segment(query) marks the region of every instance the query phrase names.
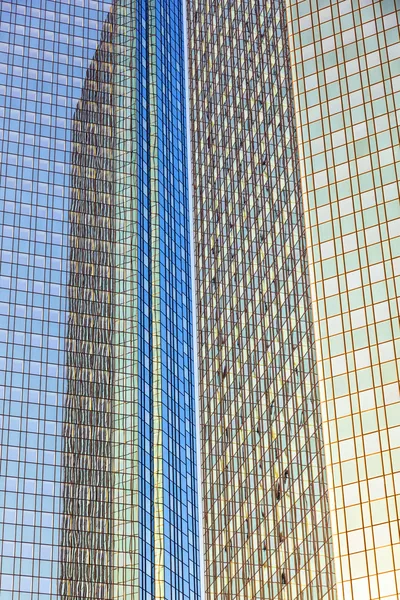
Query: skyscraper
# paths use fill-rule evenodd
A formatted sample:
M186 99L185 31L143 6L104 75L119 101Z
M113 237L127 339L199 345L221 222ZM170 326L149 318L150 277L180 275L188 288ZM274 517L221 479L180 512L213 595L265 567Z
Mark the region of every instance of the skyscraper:
M400 593L399 485L400 365L400 247L399 160L400 83L399 3L393 0L361 1L288 3L288 26L291 51L298 140L316 337L316 349L331 505L338 596L347 600L398 598Z
M210 2L205 12L197 1L190 4L190 48L193 158L193 191L197 289L205 557L206 595L207 599L258 598L335 598L332 548L327 493L308 266L293 105L285 7L282 2Z
M88 597L93 598L112 598L113 538L113 501L115 496L112 473L115 444L114 436L115 392L114 339L116 330L115 287L117 276L115 264L117 199L116 180L116 150L117 145L114 47L116 26L116 13L113 5L103 27L100 43L88 69L81 97L77 104L72 122L72 154L69 218L70 232L70 261L68 291L69 307L66 346L66 370L67 390L64 404L63 501L61 532L60 578L60 598Z
M399 193L398 148L400 51L399 34L400 10L394 0L337 2L286 0L212 2L189 2L191 101L194 213L197 289L206 593L206 598L293 598L396 599L399 594L398 464L399 390Z
M9 317L3 331L2 385L4 390L0 503L3 509L1 593L22 600L37 598L90 598L191 599L199 596L199 576L189 223L182 2L142 2L138 0L47 2L2 3L2 107L4 170L2 174L2 257L3 313Z
M194 224L205 590L206 600L396 600L400 594L399 472L400 394L400 206L399 202L400 12L397 0L195 0L187 1L193 208L189 213L183 0L4 0L0 6L0 251L0 509L1 598L16 600L91 599L196 600L200 597L190 225Z

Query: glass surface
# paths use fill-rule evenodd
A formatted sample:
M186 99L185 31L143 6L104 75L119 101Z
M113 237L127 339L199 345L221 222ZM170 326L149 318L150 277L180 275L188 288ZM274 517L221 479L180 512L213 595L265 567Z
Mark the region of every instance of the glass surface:
M204 527L205 592L208 600L263 598L282 600L336 598L335 581L316 362L307 251L301 190L285 7L285 2L252 0L205 4L197 0L188 3L192 112L193 193L196 273Z
M189 231L182 6L180 2L136 1L22 1L1 3L0 47L1 207L1 327L2 445L0 487L2 561L1 596L23 600L77 597L94 598L197 598L199 577Z
M400 545L398 526L399 495L400 321L400 284L399 123L400 53L399 33L400 11L397 2L360 0L325 3L307 0L298 5L295 0L287 3L290 45L291 49L306 229L308 237L318 369L320 374L321 405L329 482L338 597L348 600L396 599L399 595L399 567Z

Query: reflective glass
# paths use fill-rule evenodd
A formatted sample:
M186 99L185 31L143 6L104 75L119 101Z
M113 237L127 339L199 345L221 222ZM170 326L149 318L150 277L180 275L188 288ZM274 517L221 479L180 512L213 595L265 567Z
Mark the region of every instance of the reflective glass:
M1 597L16 599L85 598L197 599L199 578L189 219L182 5L178 0L165 3L155 0L70 0L1 2L0 47L0 113L2 168L0 178L1 262L1 458L0 489L2 562Z
M192 112L193 191L197 300L204 535L205 592L208 600L264 598L282 600L336 598L333 555L316 362L309 274L297 145L285 6L281 0L239 0L205 3L196 0L188 3Z

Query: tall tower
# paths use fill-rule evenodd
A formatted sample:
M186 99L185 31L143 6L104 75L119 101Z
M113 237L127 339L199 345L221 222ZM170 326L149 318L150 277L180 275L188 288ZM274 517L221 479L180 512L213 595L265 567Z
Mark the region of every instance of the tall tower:
M206 600L259 599L336 599L322 426L311 305L311 295L299 167L285 7L284 3L270 0L196 1L188 3L196 281L197 290L200 399Z
M194 188L200 377L201 386L206 584L208 598L237 596L274 598L337 597L341 599L393 600L399 596L399 357L399 253L400 245L399 164L400 10L395 0L325 2L288 0L263 2L191 3L189 19L194 169ZM272 534L261 551L266 529ZM296 454L296 444L305 450Z
M13 600L54 599L97 600L196 600L199 596L199 573L190 243L182 1L176 0L59 1L1 3L1 24L6 40L0 47L7 68L0 70L2 121L6 170L1 173L0 186L6 198L0 214L6 233L1 239L3 255L1 283L6 291L1 309L9 315L3 336L0 382L4 386L0 498L3 520L0 532L2 569L1 594Z
M191 307L190 255L185 119L182 11L181 2L171 3L165 8L157 2L143 3L115 1L104 28L103 38L90 67L74 120L73 175L71 216L70 343L75 349L70 352L69 389L79 386L79 398L70 392L66 399L78 401L81 410L68 412L73 428L66 419L65 540L64 558L72 558L69 568L76 590L68 586L67 568L62 575L62 587L71 590L64 596L78 598L81 589L92 590L93 598L197 598L198 590L197 510ZM82 450L84 446L91 459L82 461ZM79 532L85 523L87 528L85 535Z
M117 197L116 190L116 114L114 38L116 26L114 5L103 27L101 40L87 72L81 98L77 104L72 123L70 226L70 253L68 294L69 304L66 349L66 369L67 389L64 407L63 507L61 533L60 576L60 598L88 598L113 599L112 579L113 553L113 465L116 445L114 440L115 388L115 296L116 274L115 270Z
M400 164L399 143L400 102L400 8L397 0L325 2L299 2L288 0L287 8L301 174L316 341L316 347L331 507L338 597L348 600L396 599L400 594L400 541L399 537L400 467L400 393L400 214L399 191Z

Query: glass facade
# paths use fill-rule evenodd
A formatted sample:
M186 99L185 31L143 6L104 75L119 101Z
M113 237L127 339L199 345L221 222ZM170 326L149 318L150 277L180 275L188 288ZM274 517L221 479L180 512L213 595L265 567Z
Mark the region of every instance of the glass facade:
M207 599L221 600L251 598L329 600L336 598L332 547L312 316L309 273L302 203L285 6L281 0L240 0L202 3L196 0L188 3L193 173L194 235L196 269L204 535L205 590Z
M1 196L1 400L2 406L0 494L1 522L1 597L24 600L65 598L112 599L196 599L199 595L195 423L192 338L190 250L186 139L185 86L182 6L180 0L49 1L1 2L0 44Z
M12 600L196 600L200 598L190 224L193 218L196 289L205 597L209 600L259 599L278 600L396 600L400 595L400 206L399 202L400 12L397 0L190 0L187 5L193 208L189 211L183 0L2 0L0 8L0 597Z
M399 527L400 491L400 320L400 215L399 192L400 157L399 142L400 103L400 8L396 0L304 1L300 3L290 0L287 5L301 171L314 317L321 403L330 495L338 597L346 600L395 599L400 596L400 550Z

